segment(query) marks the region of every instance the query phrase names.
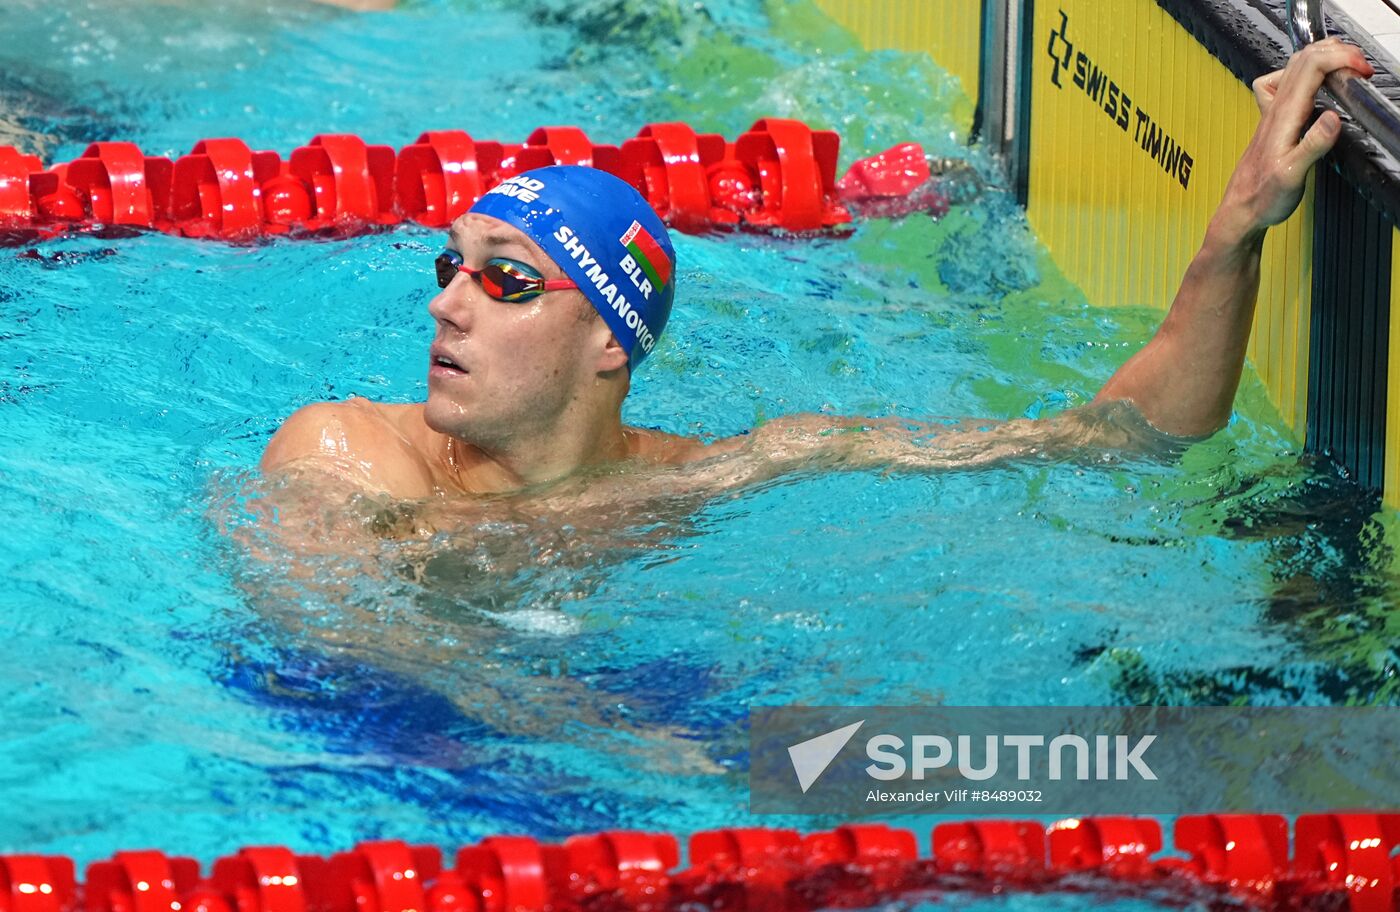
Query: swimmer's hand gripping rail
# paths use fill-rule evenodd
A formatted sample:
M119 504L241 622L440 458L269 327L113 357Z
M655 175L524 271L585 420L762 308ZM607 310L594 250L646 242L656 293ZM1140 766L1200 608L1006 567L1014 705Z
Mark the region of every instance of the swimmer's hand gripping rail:
M1329 75L1326 80L1326 87L1342 109L1367 131L1393 158L1400 162L1400 110L1369 81L1353 70L1343 69ZM1323 0L1288 0L1288 27L1295 50L1300 50L1310 44L1328 37L1323 8Z

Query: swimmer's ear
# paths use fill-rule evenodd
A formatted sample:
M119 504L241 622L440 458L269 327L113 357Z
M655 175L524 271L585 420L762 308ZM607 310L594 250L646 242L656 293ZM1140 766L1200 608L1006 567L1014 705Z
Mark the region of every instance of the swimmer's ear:
M600 319L600 325L606 334L606 340L599 357L598 368L599 372L608 372L625 368L628 363L628 354L612 333Z

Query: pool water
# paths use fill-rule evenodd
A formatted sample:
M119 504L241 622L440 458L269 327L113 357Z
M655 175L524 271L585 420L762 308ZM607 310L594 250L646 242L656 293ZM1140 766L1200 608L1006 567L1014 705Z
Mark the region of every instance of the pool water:
M750 704L1394 704L1399 698L1392 523L1329 463L1302 455L1250 376L1231 427L1176 461L1084 458L934 474L806 472L724 497L659 496L571 515L495 506L460 531L311 561L295 574L256 518L264 489L253 467L279 421L306 402L357 395L398 403L423 399L436 231L406 227L350 240L228 246L161 236L66 238L0 253L0 540L4 814L0 845L91 860L121 848L152 846L208 860L242 845L274 843L322 853L381 836L453 847L501 831L550 837L619 826L682 832L743 823L824 825L748 814L745 711ZM479 137L520 141L535 125L578 123L597 141L619 142L650 121L681 119L734 137L760 115L794 116L843 133L842 165L904 139L995 171L956 128L965 103L949 76L921 56L862 52L803 3L405 2L394 14L359 15L313 5L236 2L215 18L178 4L6 1L0 11L12 38L0 50L0 140L63 161L94 139L134 139L149 153L178 155L203 136L235 135L285 154L318 132L351 132L400 147L426 129L460 127ZM1044 415L1085 401L1154 330L1162 301L1103 311L1062 279L1003 189L944 217L866 223L851 238L677 237L680 294L667 337L640 371L623 415L629 423L711 438L795 411L914 417Z

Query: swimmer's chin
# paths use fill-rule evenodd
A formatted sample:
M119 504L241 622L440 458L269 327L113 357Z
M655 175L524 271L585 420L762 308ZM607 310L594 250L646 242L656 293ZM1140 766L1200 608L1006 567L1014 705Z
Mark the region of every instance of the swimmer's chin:
M436 397L430 393L422 411L423 422L429 430L450 438L463 448L463 452L472 451L488 452L504 441L509 441L510 428L500 418L471 413L460 404L451 400Z
M430 392L423 409L423 421L432 431L454 437L464 442L469 442L478 430L459 404L441 396L437 396Z
M457 422L451 422L449 414L443 414L447 410L435 405L433 396L429 395L423 411L423 420L427 427L434 432L457 436L453 431Z

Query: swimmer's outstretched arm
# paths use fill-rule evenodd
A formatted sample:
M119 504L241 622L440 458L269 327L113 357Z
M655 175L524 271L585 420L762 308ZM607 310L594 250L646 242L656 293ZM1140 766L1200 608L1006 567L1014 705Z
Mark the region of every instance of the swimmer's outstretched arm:
M798 415L775 419L746 437L720 441L691 457L721 456L696 471L720 487L741 486L804 467L891 468L917 470L970 468L1009 461L1100 454L1110 451L1169 454L1173 449L1171 438L1203 437L1220 429L1228 419L1242 372L1258 288L1262 246L1268 228L1287 219L1300 203L1310 168L1335 145L1341 131L1338 116L1328 111L1304 132L1325 75L1347 67L1369 77L1374 71L1359 50L1330 38L1295 55L1284 69L1260 78L1253 85L1262 118L1230 181L1199 252L1188 269L1168 315L1153 338L1112 376L1090 405L1045 419L913 425L896 419L836 419L821 415Z
M1361 51L1334 38L1310 46L1290 59L1285 69L1259 78L1253 85L1262 118L1230 181L1206 233L1204 243L1188 269L1169 312L1154 338L1111 377L1094 401L1130 401L1155 428L1183 437L1207 435L1223 427L1229 417L1243 366L1259 284L1260 262L1266 230L1288 218L1301 200L1309 171L1335 144L1341 132L1338 115L1327 111L1304 133L1314 109L1314 98L1328 73L1345 68L1369 76L1374 73Z
M769 421L746 436L719 441L692 456L692 464L683 470L694 487L711 491L755 485L793 471L847 469L886 469L918 472L969 469L1041 459L1099 461L1114 453L1169 456L1179 451L1180 441L1151 427L1131 404L1115 401L1093 404L1044 419L1019 419L1008 421L916 421L892 418L838 418L817 414L791 415Z

